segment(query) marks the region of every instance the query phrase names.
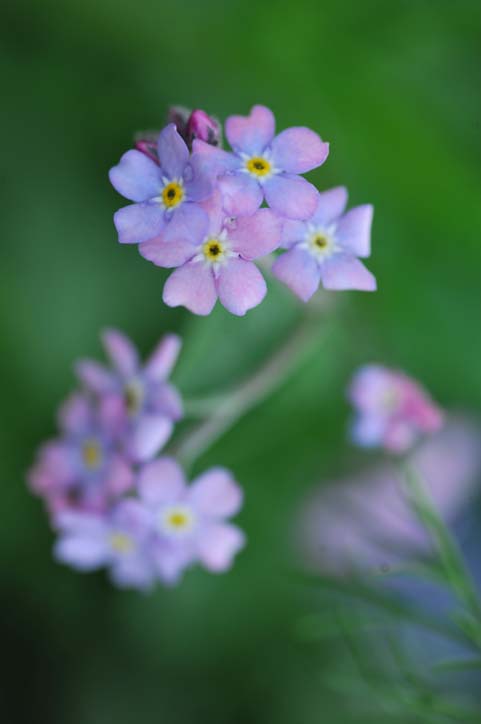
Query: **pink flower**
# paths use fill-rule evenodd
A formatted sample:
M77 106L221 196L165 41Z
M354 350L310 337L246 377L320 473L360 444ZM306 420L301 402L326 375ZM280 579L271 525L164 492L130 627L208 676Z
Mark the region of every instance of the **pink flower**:
M314 212L317 200L317 191L312 185L299 175L318 167L326 160L329 152L329 144L323 142L315 132L305 127L288 128L275 136L275 121L273 113L265 106L255 105L248 116L232 116L227 119L225 127L226 136L233 150L229 153L199 140L194 141L193 149L204 157L206 168L217 174L219 187L225 198L225 208L228 214L235 216L252 214L265 199L270 207L282 216L295 219L306 218Z
M371 364L360 368L354 376L348 391L348 396L356 411L356 415L351 431L354 442L363 447L383 447L390 452L403 453L417 441L421 435L437 431L443 423L443 413L418 383L402 372Z
M241 316L261 302L267 291L264 279L252 260L269 253L279 246L281 231L281 221L270 209L260 209L250 216L234 218L228 216L223 208L221 194L217 193L204 206L208 213L200 238L197 233L185 234L182 240L156 241L146 242L140 246L142 255L160 266L180 266L166 281L163 294L164 303L172 307L183 305L195 314L207 315L212 311L217 299L233 314Z
M212 468L201 475L188 487L181 468L174 459L164 457L145 465L139 476L139 493L142 501L151 514L153 534L151 545L151 554L157 574L164 583L172 584L177 582L186 568L198 562L211 572L218 573L226 571L231 567L233 558L245 544L245 536L241 530L226 520L240 511L243 500L242 491L228 471L222 468Z
M335 480L332 485L324 483L309 494L302 505L296 530L297 539L305 560L310 566L336 575L357 571L380 573L415 557L432 553L432 543L403 494L399 471L389 463L377 465L343 480ZM481 468L480 428L468 419L449 419L443 429L422 443L412 454L410 462L423 479L423 487L440 515L448 525L454 523L479 491L479 475Z
M376 280L357 257L368 257L370 253L370 233L373 210L371 205L358 206L343 214L347 201L347 190L342 186L319 194L314 212L304 220L286 221L283 228L282 245L289 250L277 258L272 269L274 275L288 286L302 301L307 302L317 290L321 282L324 288L331 290L354 289L373 292L376 288Z
M130 462L123 456L119 442L102 407L98 408L86 397L78 393L71 396L62 407L59 414L60 437L45 444L40 448L37 459L28 476L31 489L45 500L48 510L54 515L64 510L74 510L95 511L104 510L133 487L134 476Z
M136 349L130 340L119 331L111 329L104 332L101 338L112 365L110 369L92 360L82 360L76 364L77 373L85 388L100 398L111 428L124 440L126 454L136 461L144 461L152 458L166 442L172 433L173 423L182 417L182 406L180 396L176 388L166 381L177 359L181 345L181 339L173 334L165 335L143 367Z

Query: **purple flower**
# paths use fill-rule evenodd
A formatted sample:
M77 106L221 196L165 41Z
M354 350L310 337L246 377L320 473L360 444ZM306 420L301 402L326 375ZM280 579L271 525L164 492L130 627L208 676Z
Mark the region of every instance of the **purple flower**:
M151 516L141 503L131 498L118 503L111 511L102 515L66 512L57 516L56 523L59 533L59 538L55 545L54 552L56 559L80 571L90 571L105 567L109 569L113 582L120 587L137 588L143 590L150 588L155 580L155 572L150 552L151 530Z
M325 289L336 290L354 289L373 292L376 288L376 280L357 257L364 258L370 256L370 233L373 211L372 205L357 206L343 215L347 200L347 192L345 188L340 187L318 194L314 212L304 220L286 221L284 225L282 245L289 250L277 258L272 269L274 275L283 282L306 303L317 290L321 281Z
M139 494L144 504L150 511L154 533L151 545L151 554L157 574L164 583L173 584L177 582L186 568L198 562L211 572L220 573L229 569L236 554L245 544L245 536L239 528L225 521L240 510L243 500L242 491L228 471L222 468L213 468L202 474L188 487L182 470L175 460L165 457L145 465L139 476Z
M363 447L382 447L391 452L402 453L408 450L422 434L432 433L439 429L443 422L443 413L417 382L407 376L402 372L373 364L361 367L355 374L348 391L349 398L355 409L357 414L352 427L352 437L354 442Z
M205 212L199 207L199 202L209 197L212 191L212 187L206 173L201 170L201 158L195 154L190 156L186 143L177 132L174 124L169 124L159 134L157 148L159 165L152 158L152 149L147 146L141 150L129 150L122 157L119 164L110 170L109 176L112 184L119 193L135 203L119 210L114 216L114 221L121 243L138 243L155 238L163 238L168 230L181 236L185 230L202 222Z
M194 151L201 153L205 159L206 167L219 176L218 184L225 197L225 209L231 216L251 215L261 204L264 198L272 209L289 218L306 218L314 212L317 199L316 189L299 175L320 166L328 157L329 145L321 141L320 137L310 129L302 127L288 128L275 137L275 121L273 113L265 106L257 105L252 108L249 116L232 116L227 119L225 127L226 136L234 152L227 152L198 140L194 141Z
M83 395L73 394L62 407L59 414L59 423L62 434L60 438L50 441L40 448L37 461L29 473L29 481L31 489L44 498L50 513L55 514L63 510L104 510L117 498L125 493L132 487L134 480L133 472L129 463L120 452L117 440L109 424L108 416L102 406L98 409Z
M158 265L167 267L180 266L166 281L162 298L166 304L173 307L183 305L196 314L207 315L212 311L217 299L233 314L241 316L261 302L266 293L266 283L252 260L269 253L278 247L281 235L281 221L270 209L261 209L249 216L234 218L228 217L223 209L221 196L218 192L203 206L209 212L204 225L195 230L190 230L180 242L173 239L167 242L158 240L142 243L141 252L143 256Z
M144 461L154 456L172 434L173 423L182 417L182 407L180 397L175 387L168 383L167 379L177 359L181 344L179 337L169 334L163 338L142 368L136 348L127 337L118 331L111 329L103 333L102 340L113 369L109 369L94 361L87 360L80 361L76 367L78 376L89 391L99 396L110 425L125 442L125 451L135 461Z

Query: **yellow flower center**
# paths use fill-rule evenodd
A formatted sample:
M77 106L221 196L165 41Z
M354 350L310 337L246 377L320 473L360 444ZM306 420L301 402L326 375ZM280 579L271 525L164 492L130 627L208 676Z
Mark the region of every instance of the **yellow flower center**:
M133 416L137 414L142 406L143 398L143 389L139 382L134 381L126 384L123 391L125 404L128 414Z
M175 182L171 182L166 185L162 191L162 200L164 205L168 208L174 208L183 201L184 195L184 190L181 184Z
M88 440L84 442L82 449L82 455L83 461L86 467L92 470L97 469L100 465L102 461L102 452L100 447L96 440Z
M188 507L181 505L176 505L163 510L160 515L159 522L162 531L168 534L181 535L189 531L193 526L195 522L194 516L192 512Z
M208 240L203 244L202 249L203 253L206 260L211 262L220 261L225 253L225 248L223 244L217 239L213 238Z
M168 517L168 522L173 528L180 529L184 528L188 525L190 521L189 516L185 512L181 511L173 511Z
M271 172L271 163L264 158L260 157L253 157L247 160L246 165L247 170L252 174L259 177L263 177L267 175Z
M113 533L110 537L110 543L113 550L118 553L123 554L127 554L132 552L134 548L134 543L132 539L127 535L123 533Z
M320 234L318 234L313 238L312 242L316 247L320 249L324 249L328 246L329 242L328 238L324 235Z

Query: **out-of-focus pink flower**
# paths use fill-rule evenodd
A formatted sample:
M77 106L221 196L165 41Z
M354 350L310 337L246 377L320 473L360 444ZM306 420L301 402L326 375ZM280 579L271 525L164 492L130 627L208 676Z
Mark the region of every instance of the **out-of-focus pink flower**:
M423 434L436 432L443 424L443 413L419 384L402 372L373 364L361 367L355 374L348 390L348 396L355 409L356 414L351 430L351 435L354 442L363 447L382 447L391 452L402 453L407 451Z
M121 453L119 442L102 407L97 408L83 395L77 393L71 396L62 407L59 414L60 437L45 444L40 448L37 459L28 476L31 489L43 498L51 514L55 515L64 510L97 511L104 510L122 495L132 488L134 477L130 461Z
M100 399L111 429L124 439L126 454L138 463L152 458L166 442L172 433L173 423L182 417L182 406L180 396L176 388L167 381L180 351L181 341L177 335L169 334L163 338L145 364L141 365L137 350L130 340L118 330L110 329L103 332L102 341L112 366L108 368L92 360L82 360L76 364L77 374L87 390Z
M400 474L392 464L384 463L331 485L324 485L312 491L302 505L296 531L297 540L305 561L311 567L333 574L343 574L360 571L378 573L390 569L402 562L432 551L428 535L419 522L403 494ZM481 431L478 425L464 419L452 419L433 437L423 442L411 455L410 462L423 479L426 491L442 518L452 524L479 489L479 475L481 471Z

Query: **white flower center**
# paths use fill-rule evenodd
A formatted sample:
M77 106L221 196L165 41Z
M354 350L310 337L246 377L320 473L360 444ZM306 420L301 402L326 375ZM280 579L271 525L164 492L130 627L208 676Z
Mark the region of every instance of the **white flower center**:
M333 228L325 228L308 224L306 234L303 241L300 246L305 249L320 262L321 262L333 255L339 248L336 243Z
M158 524L161 532L171 537L181 537L191 532L195 524L195 516L192 510L187 506L181 504L169 506L162 509L158 517Z

